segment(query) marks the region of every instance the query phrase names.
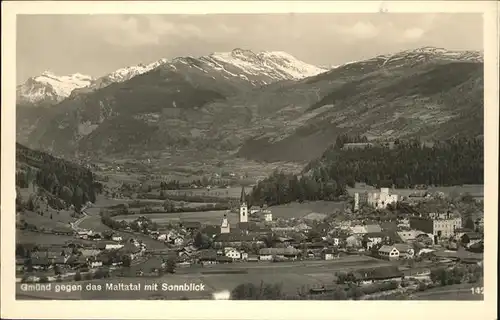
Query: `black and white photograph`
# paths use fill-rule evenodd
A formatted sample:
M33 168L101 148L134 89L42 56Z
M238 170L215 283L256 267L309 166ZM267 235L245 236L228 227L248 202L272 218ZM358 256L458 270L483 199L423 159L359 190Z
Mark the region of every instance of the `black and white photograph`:
M15 300L262 300L353 301L361 306L363 300L485 301L485 217L498 214L485 207L487 188L485 141L495 141L485 131L485 26L482 12L388 12L383 8L378 12L185 13L17 14L15 28L15 115L15 164L15 189L2 183L2 192L11 189L15 212L1 211L15 223L15 251L1 262L15 264ZM498 161L498 141L489 147Z

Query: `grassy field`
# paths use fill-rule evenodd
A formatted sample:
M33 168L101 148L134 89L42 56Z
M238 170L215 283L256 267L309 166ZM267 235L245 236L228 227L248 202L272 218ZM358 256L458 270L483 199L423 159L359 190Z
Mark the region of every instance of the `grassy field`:
M204 211L202 212L193 212L171 213L159 213L145 214L123 215L113 217L114 219L119 221L123 220L127 222L133 221L142 215L161 225L162 224L174 223L181 221L198 221L204 224L211 224L216 225L220 223L226 211ZM239 220L239 215L235 213L227 213L228 220L232 224L236 224Z
M70 236L58 235L48 234L23 230L16 230L16 243L32 243L46 245L52 244L59 245L64 243L69 240L74 240L74 237Z
M29 224L34 225L38 228L42 228L51 229L55 227L65 227L69 228L69 223L78 219L71 217L71 211L61 211L59 214L57 211L49 209L43 216L41 216L34 212L30 211L26 211L17 215L17 221L23 220Z
M273 219L280 218L302 218L316 213L320 216L330 214L336 210L343 208L344 202L314 201L315 202L293 203L271 207L270 209L273 215ZM156 213L144 215L153 221L159 224L165 224L170 222L189 221L198 221L205 224L219 224L224 214L226 213L228 218L230 223L234 224L238 222L239 217L237 213L227 213L224 211L206 211L202 212L165 213ZM113 218L120 221L123 220L129 222L136 219L143 214L138 213L133 215L124 215L116 216Z
M273 215L273 219L278 218L302 218L312 213L329 214L333 213L336 210L341 210L344 206L344 202L322 201L314 201L310 202L298 203L297 202L276 206L271 207L270 209Z
M336 261L319 261L286 263L237 263L225 265L218 265L211 267L178 269L178 274L170 274L157 278L120 278L105 280L95 280L90 282L103 286L107 283L139 283L143 284L158 283L160 287L162 283L173 284L204 284L206 288L204 292L155 292L147 291L129 292L123 291L117 292L99 291L76 292L69 294L65 294L64 298L83 299L147 299L154 295L161 295L168 299L179 299L183 297L190 299L203 299L210 298L212 293L226 290L230 291L240 284L250 282L258 285L262 281L266 283L281 283L285 292L291 294L295 293L302 287L307 288L317 287L323 284L332 284L336 279L334 273L338 271L344 271L376 266L388 265L388 262L360 256L350 256ZM220 274L206 274L211 270L235 270L233 269L246 270L247 274L236 274L232 273ZM48 293L38 293L38 296L48 298L61 299L63 295L60 293L50 292ZM21 293L18 284L17 293ZM83 286L89 282L82 282Z
M101 223L101 217L96 215L92 215L85 218L79 225L80 228L93 230L93 231L97 232L101 232L111 229Z
M241 195L241 187L232 187L228 188L213 188L209 190L205 188L190 189L174 190L167 190L165 193L178 196L204 196L211 197L232 198L239 199ZM246 190L247 193L252 189L248 186Z

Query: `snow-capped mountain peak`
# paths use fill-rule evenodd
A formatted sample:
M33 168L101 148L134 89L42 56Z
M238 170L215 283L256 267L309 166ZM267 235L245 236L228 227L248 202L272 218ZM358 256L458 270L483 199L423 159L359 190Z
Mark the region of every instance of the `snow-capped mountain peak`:
M230 65L240 70L245 73L255 75L259 74L264 75L268 75L271 79L278 80L296 80L315 75L327 71L327 69L321 68L304 62L297 59L288 53L280 51L264 51L257 53L244 49L238 48L228 52L216 52L204 57L199 58L202 60L209 63Z
M169 61L166 59L160 59L149 64L139 63L138 65L121 68L103 77L103 78L107 78L112 82L123 82L132 78L136 76L150 71L154 69L163 64L167 63Z
M328 68L317 67L299 60L286 52L278 51L264 51L256 53L250 50L237 48L229 52L217 52L197 58L190 56L179 57L171 60L163 58L150 63L140 63L136 65L120 68L106 75L95 80L91 77L78 73L67 76L58 76L50 71L45 71L41 75L31 78L17 88L19 102L28 102L32 104L42 102L57 103L70 96L103 88L113 83L120 83L153 70L161 66L166 66L173 70L185 68L200 70L205 73L217 73L226 78L236 77L241 80L248 81L255 85L269 84L275 81L286 80L297 80L328 71Z
M17 86L17 95L18 103L24 103L33 104L43 102L55 103L61 101L66 98L76 89L86 87L92 83L93 79L91 76L85 75L78 73L63 76L59 76L50 71L44 71L42 74L28 79L25 83Z

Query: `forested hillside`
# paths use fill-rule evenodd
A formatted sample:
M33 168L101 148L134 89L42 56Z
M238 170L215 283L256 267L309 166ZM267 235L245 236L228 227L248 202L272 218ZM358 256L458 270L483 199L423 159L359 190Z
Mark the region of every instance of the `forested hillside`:
M102 191L102 185L96 181L91 171L87 169L67 161L52 156L43 152L30 149L20 144L16 144L16 186L20 188L27 188L34 184L55 197L60 199L68 205L73 204L77 210L84 204L90 201L95 203L96 195Z
M255 203L267 203L271 205L304 200L330 200L345 194L345 186L354 186L355 182L363 182L378 187L410 188L419 185L449 186L467 184L484 184L484 147L483 140L478 138L460 138L429 143L423 143L417 140L409 140L395 141L388 146L384 143L376 143L359 148L341 148L344 143L363 141L360 137L353 138L339 137L336 144L328 149L322 157L308 164L300 176L276 172L272 175L255 186L252 193L252 198Z

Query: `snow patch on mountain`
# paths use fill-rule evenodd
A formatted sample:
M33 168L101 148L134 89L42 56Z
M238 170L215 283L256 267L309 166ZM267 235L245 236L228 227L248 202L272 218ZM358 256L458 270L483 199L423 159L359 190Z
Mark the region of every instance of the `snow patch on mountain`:
M30 78L24 83L17 86L17 98L19 103L29 103L50 102L54 103L59 102L66 98L76 89L89 86L94 79L90 76L77 73L70 75L58 76L49 71L45 71L41 75Z
M387 61L402 60L404 59L416 61L421 61L426 60L431 58L435 59L436 58L445 60L458 61L479 62L483 62L483 56L482 52L478 51L459 51L449 50L442 48L428 46L414 49L406 50L399 52L393 54L381 55L375 58L384 59Z

